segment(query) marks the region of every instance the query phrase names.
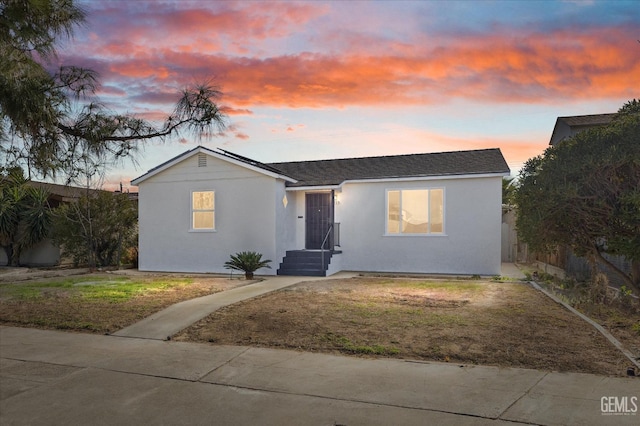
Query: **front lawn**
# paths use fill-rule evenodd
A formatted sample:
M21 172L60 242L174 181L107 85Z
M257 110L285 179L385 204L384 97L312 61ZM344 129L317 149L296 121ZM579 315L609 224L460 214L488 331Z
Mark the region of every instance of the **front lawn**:
M624 375L630 362L594 328L536 290L523 283L460 281L447 282L407 279L354 278L347 280L331 280L302 283L274 293L223 308L183 332L175 339L221 344L258 346L368 356L398 357L417 360L432 360L456 363L491 365L616 375Z
M33 281L24 281L13 283L0 282L0 324L104 333L114 332L138 321L166 307L178 302L214 293L239 284L237 280L231 281L220 278L147 277L141 276L132 277L102 274L88 274L88 275Z

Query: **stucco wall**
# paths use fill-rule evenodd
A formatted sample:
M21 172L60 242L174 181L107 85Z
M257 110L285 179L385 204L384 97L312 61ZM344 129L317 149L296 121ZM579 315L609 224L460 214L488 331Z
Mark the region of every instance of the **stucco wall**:
M139 269L147 271L205 272L230 273L224 266L230 255L240 251L258 251L266 258L273 260L272 269L259 269L257 274L275 274L279 260L277 246L283 237L283 224L276 220L276 209L281 210L284 182L207 155L207 167L198 167L197 154L145 180L139 186L139 225L140 229L139 246ZM191 191L215 190L215 232L191 232ZM276 238L276 231L282 234Z
M345 184L339 196L340 202L336 207L336 221L341 223L342 266L344 270L363 271L493 275L500 274L501 236L501 177L492 177L401 182L355 183ZM412 235L385 235L386 199L386 190L407 188L445 188L445 235L416 236Z
M31 266L35 267L42 266L51 266L59 264L60 260L60 249L49 239L45 239L34 246L24 251L21 255L20 260L20 264L24 266ZM0 265L7 265L8 261L4 250L0 250Z
M283 181L212 156L207 156L207 167L198 167L198 156L195 155L145 180L139 185L140 251L139 261L140 269L149 271L212 272L229 273L223 266L231 254L246 250L258 251L272 261L272 269L259 269L258 274L275 274L286 250L303 249L305 240L305 191L285 191ZM500 273L501 221L501 177L437 179L406 181L346 183L338 193L339 202L335 206L335 221L341 223L341 245L340 266L342 270L363 271L494 275ZM385 235L386 190L415 189L419 188L444 188L444 235ZM215 190L215 232L191 231L191 192ZM282 203L286 193L287 205Z
M276 224L276 230L275 234L276 242L276 254L274 258L271 258L272 262L271 266L275 272L285 255L287 250L291 250L295 247L296 235L296 230L295 225L297 209L297 200L294 194L288 193L283 182L279 182L276 186L275 196ZM283 201L286 195L286 206Z

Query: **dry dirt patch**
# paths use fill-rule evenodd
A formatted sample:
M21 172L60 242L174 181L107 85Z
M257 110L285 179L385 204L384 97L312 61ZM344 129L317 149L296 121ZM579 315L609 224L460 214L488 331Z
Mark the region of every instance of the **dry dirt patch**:
M175 339L224 344L236 344L371 356L399 357L410 359L446 361L460 363L507 366L613 375L623 375L630 363L613 345L589 325L526 284L468 281L441 282L405 279L354 278L347 280L331 280L305 283L221 309L183 332Z

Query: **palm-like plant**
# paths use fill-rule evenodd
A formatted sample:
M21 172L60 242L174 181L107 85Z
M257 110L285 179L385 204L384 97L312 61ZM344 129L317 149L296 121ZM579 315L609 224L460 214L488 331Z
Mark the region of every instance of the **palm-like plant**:
M255 270L262 268L271 268L268 264L272 260L263 260L261 253L250 251L243 251L230 256L231 259L224 264L225 268L235 270L243 271L247 280L253 279Z
M21 253L44 239L50 230L52 220L48 200L49 195L46 190L29 186L20 169L14 169L0 175L0 246L4 249L9 265L18 266Z

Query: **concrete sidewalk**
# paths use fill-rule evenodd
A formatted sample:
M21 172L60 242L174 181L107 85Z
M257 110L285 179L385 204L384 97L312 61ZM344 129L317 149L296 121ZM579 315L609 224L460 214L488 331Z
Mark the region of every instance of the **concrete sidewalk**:
M526 279L526 275L519 265L512 263L501 263L501 276L509 278L513 280L517 280L518 281Z
M234 288L229 290L178 303L152 315L139 322L113 333L114 336L165 340L222 307L255 297L293 285L303 281L308 281L328 279L325 277L274 276L257 283ZM349 278L355 274L339 273L330 278Z
M377 425L503 425L512 424L573 425L638 425L640 413L633 410L632 397L640 398L640 379L608 377L584 374L554 373L524 369L453 365L444 363L407 361L391 359L368 359L270 349L211 345L94 335L9 327L0 327L0 425L100 424L105 425L178 424L201 425ZM602 398L627 399L627 416L602 412Z

